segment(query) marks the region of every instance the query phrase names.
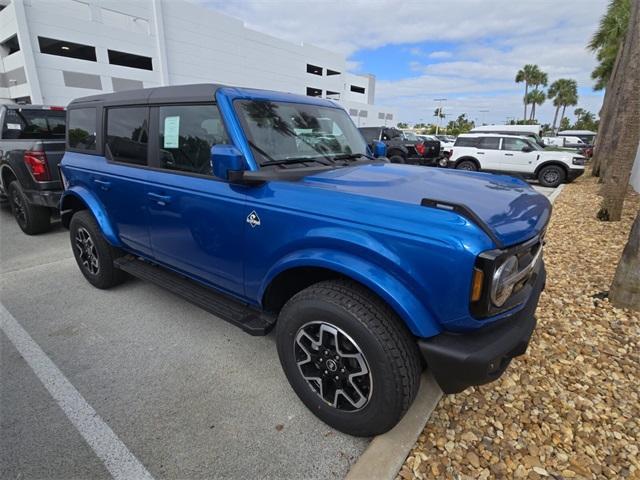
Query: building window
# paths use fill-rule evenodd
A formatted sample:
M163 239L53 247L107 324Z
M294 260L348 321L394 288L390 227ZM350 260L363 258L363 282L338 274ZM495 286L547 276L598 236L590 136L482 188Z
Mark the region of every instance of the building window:
M307 64L307 73L322 76L323 72L323 71L322 67L310 64Z
M106 148L114 161L146 166L147 162L148 128L148 111L147 107L125 107L123 108L112 108L107 111L107 119Z
M316 97L322 97L322 90L320 89L309 87L307 87L306 90L306 94L307 96Z
M159 142L161 167L166 169L206 175L211 175L211 149L214 144L230 144L218 107L214 105L191 105L189 106L162 106L159 110Z
M20 51L19 41L18 40L17 35L13 35L4 41L0 43L0 53L2 57L10 55L16 52Z
M340 99L340 93L338 92L326 90L326 97L327 99L338 100Z
M364 118L368 117L368 111L366 110L360 110L358 116Z
M386 115L386 120L393 120L393 114L389 114L391 113L387 114Z
M96 118L97 116L95 108L81 108L79 109L73 109L68 111L68 145L73 148L87 150L96 150Z
M364 87L360 87L355 85L351 85L350 88L351 92L353 92L363 94L365 93L365 89Z
M41 53L46 54L91 61L96 62L96 52L94 47L86 45L43 37L38 37L38 40Z
M111 50L108 50L109 63L113 65L117 65L147 70L153 70L152 63L152 59L149 57Z
M379 112L381 113L378 113L378 119L385 119L385 114L383 112Z
M327 76L341 75L341 72L329 69L327 69Z
M356 109L349 109L349 115L353 116L357 116L358 114L358 110Z
M126 79L122 78L112 77L112 83L113 91L116 92L130 90L138 89L142 89L144 86L143 82L138 80Z

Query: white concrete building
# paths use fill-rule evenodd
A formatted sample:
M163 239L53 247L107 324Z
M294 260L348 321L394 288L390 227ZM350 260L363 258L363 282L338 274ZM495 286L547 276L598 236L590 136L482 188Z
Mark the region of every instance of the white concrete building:
M344 56L311 45L290 43L245 27L243 22L196 4L181 0L0 0L0 100L64 106L75 98L97 93L166 85L210 82L283 91L338 100L359 126L393 125L397 122L395 112L374 106L375 78L371 75L357 75L348 73Z

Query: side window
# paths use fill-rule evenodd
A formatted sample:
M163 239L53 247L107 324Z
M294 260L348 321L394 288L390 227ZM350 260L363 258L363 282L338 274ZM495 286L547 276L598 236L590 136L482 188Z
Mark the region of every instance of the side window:
M379 130L375 128L361 128L360 130L367 144L369 144L373 142L378 140Z
M502 150L518 151L522 151L522 147L528 147L529 143L522 139L511 137L503 137Z
M477 144L477 140L479 140L475 137L458 137L455 142L453 146L464 147L475 147Z
M495 150L499 149L500 138L498 137L481 137L478 143L478 148L481 149L490 149Z
M207 105L192 105L160 106L159 111L159 134L160 164L161 168L201 174L211 174L211 147L216 144L226 144L230 143L218 109L216 105L209 104Z
M138 165L147 165L148 125L148 107L119 107L107 109L106 148L114 161L128 163Z
M75 149L92 150L96 150L96 135L97 113L96 108L82 108L78 109L73 109L68 111L68 146Z

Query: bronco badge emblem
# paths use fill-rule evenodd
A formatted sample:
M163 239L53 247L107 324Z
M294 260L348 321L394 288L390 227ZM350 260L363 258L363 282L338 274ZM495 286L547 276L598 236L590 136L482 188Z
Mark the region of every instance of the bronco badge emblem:
M247 216L246 221L250 224L252 228L254 228L261 225L261 222L259 217L255 210L254 210Z

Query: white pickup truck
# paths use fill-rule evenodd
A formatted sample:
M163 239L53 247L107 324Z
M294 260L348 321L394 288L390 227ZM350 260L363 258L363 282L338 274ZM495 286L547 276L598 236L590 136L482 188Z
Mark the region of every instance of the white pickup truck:
M497 172L510 174L529 179L537 179L541 185L548 187L556 187L564 182L570 182L584 173L585 157L569 150L546 150L530 139L524 136L479 133L461 134L454 144L451 155L448 160L448 167L464 170Z

